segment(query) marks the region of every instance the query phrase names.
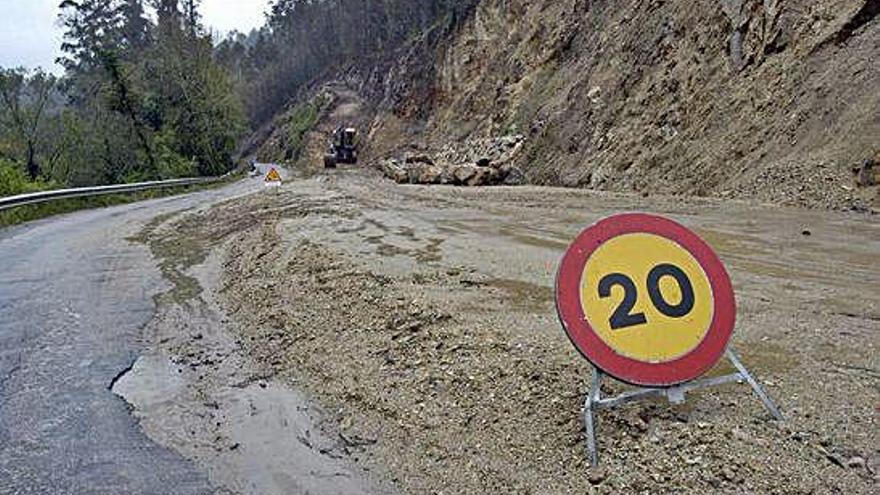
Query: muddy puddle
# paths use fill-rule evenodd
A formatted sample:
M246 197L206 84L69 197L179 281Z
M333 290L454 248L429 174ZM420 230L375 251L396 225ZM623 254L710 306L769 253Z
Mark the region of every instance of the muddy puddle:
M308 399L297 392L273 381L259 380L247 385L231 384L206 391L194 384L213 378L185 372L172 356L158 351L140 357L131 370L116 382L113 391L128 402L148 434L168 447L183 453L204 467L215 485L236 493L271 494L307 493L326 494L358 494L377 493L362 478L341 460L345 457L340 443L324 434L318 424L320 420Z

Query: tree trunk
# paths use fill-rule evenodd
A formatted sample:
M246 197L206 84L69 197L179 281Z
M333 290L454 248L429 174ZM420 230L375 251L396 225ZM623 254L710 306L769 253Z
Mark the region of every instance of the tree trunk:
M41 172L39 164L35 161L35 151L34 147L32 143L28 143L27 150L27 172L29 176L32 181L36 180L39 176Z

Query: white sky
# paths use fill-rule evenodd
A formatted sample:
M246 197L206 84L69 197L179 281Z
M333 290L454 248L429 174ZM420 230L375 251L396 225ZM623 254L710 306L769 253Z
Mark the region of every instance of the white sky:
M54 65L54 61L60 54L61 32L57 25L58 6L62 0L0 0L0 66L5 67L23 66L29 68L42 67L53 72L60 72L60 68ZM201 10L206 25L223 33L236 29L246 32L263 23L263 14L270 0L203 0Z

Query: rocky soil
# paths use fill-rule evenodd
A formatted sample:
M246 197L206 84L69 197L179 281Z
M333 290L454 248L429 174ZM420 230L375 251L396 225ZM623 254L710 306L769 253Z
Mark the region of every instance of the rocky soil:
M533 187L469 188L399 186L368 172L343 170L285 184L279 195L262 194L217 208L168 230L188 242L222 237L217 297L243 350L273 379L297 388L321 404L338 430L343 454L402 493L682 493L877 493L880 464L878 416L880 412L880 298L867 288L880 285L875 256L880 249L880 225L862 216L757 207L735 202L590 193ZM789 420L774 423L745 386L730 385L692 394L684 406L648 401L598 415L603 467L589 470L585 460L581 415L589 370L556 323L552 286L556 263L571 237L600 216L625 209L641 209L669 215L698 230L720 253L733 276L739 299L739 323L734 343L748 366L763 380ZM604 393L622 392L627 387L608 381Z

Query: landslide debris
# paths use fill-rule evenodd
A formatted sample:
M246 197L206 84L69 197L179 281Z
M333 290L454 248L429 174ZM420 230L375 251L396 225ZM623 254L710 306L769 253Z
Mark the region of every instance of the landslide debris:
M391 158L380 161L378 167L386 177L400 184L449 184L463 186L512 185L521 185L526 181L522 170L513 164L523 147L525 138L521 134L496 138L467 141L459 145L448 144L436 152L408 152L402 160Z
M859 187L870 187L880 185L880 153L878 153L876 157L863 161L859 166L854 168L853 172L856 177L856 182Z

